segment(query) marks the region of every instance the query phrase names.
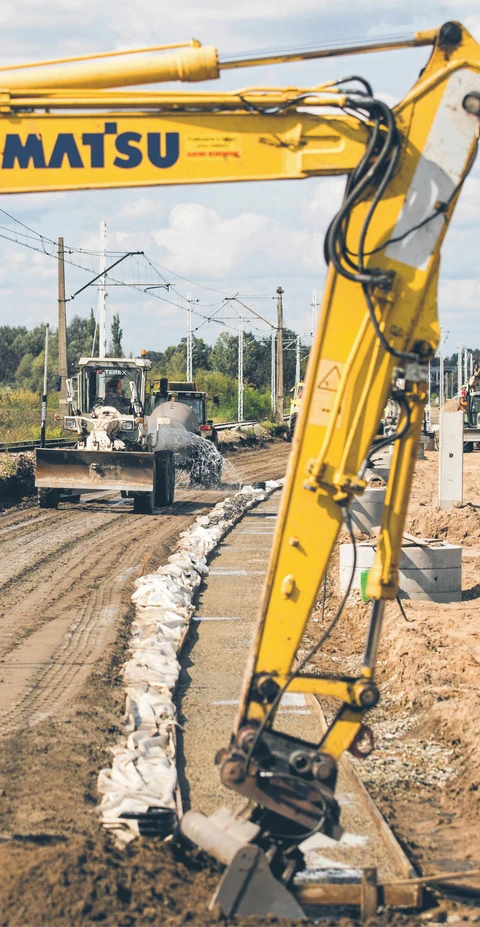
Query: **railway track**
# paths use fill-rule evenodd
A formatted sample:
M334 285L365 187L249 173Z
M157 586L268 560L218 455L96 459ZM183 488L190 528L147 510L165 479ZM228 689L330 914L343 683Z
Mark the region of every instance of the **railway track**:
M15 442L4 442L0 443L0 453L10 452L11 453L19 453L23 451L31 451L38 447L42 446L40 439L35 441ZM48 448L65 447L73 446L75 442L64 439L47 439L44 446Z
M42 446L41 440L33 440L31 441L9 442L0 442L0 453L8 452L17 453L24 451L31 451ZM219 423L215 425L216 431L222 431L234 429L238 427L246 427L258 424L256 420L243 421ZM44 446L48 448L67 447L73 446L76 442L66 439L46 439Z

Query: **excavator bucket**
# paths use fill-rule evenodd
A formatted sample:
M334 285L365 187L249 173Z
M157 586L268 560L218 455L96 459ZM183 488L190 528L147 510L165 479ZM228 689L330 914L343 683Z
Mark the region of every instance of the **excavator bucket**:
M36 449L36 475L35 484L38 488L58 489L111 490L137 492L152 492L154 487L154 455L146 452L100 451L69 449Z
M262 848L253 842L260 835L260 827L248 820L242 819L225 807L221 807L208 817L193 810L187 811L180 821L180 835L186 840L227 866L219 885L210 903L210 910L218 903L224 916L229 917L237 915L250 916L274 916L294 920L305 919L305 913L289 887L273 875L269 857Z

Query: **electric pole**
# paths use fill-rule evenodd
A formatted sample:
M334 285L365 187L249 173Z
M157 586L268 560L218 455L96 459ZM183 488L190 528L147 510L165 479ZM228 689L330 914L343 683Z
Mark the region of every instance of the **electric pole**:
M276 406L276 329L272 326L271 337L271 400L272 418L275 418Z
M276 388L276 418L277 424L284 425L284 388L283 365L283 294L284 292L280 285L277 289L277 365Z
M44 373L43 388L41 408L41 448L45 447L46 422L47 414L47 390L48 368L48 354L49 332L49 323L46 323L45 328L45 343L44 366Z
M99 336L99 342L98 357L105 357L107 353L106 316L106 278L104 274L99 279L98 294L98 314ZM100 273L102 274L106 267L106 221L101 219L100 226Z
M429 361L428 368L428 397L427 404L425 410L425 419L427 430L430 430L431 418L431 364ZM441 334L440 337L441 340Z
M239 422L243 421L244 413L243 403L244 395L243 369L244 347L243 316L239 316L238 356L238 408L237 413Z
M442 412L445 399L444 392L444 361L443 342L441 341L441 346L439 354L440 377L439 382L439 408ZM442 332L441 334L441 338L442 340Z
M190 291L187 295L187 375L187 382L193 382L193 350L192 327L192 301L191 294Z
M301 377L300 353L301 343L301 339L299 335L297 335L296 342L296 358L295 381L296 387L300 381Z
M316 288L312 292L312 301L311 305L312 311L312 339L314 338L316 329L317 317L317 307Z
M457 359L458 357L457 370L457 375L458 379L457 383L458 387L458 395L460 396L463 383L462 380L462 364L463 346L460 344L457 345L458 352Z
M58 240L58 353L59 375L61 379L59 406L59 411L60 415L68 415L67 388L66 380L68 370L67 365L67 345L66 322L65 278L64 251L64 240L62 236Z

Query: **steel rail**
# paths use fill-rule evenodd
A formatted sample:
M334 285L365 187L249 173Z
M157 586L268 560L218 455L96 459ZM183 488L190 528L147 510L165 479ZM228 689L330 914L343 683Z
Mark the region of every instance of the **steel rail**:
M41 442L39 438L38 440L14 442L0 442L0 453L7 452L17 453L23 451L29 451L41 446ZM253 426L260 423L256 420L243 421L219 423L212 426L218 431L232 429L238 427ZM47 439L45 443L45 447L49 448L74 446L75 442L67 439Z

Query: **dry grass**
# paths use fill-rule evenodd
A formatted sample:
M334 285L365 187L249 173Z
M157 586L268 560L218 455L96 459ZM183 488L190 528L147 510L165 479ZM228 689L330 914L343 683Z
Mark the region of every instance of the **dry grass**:
M40 429L41 401L39 395L26 389L13 390L7 389L0 391L0 442L15 441L27 441L40 439ZM47 410L47 438L64 437L64 431L55 421L54 417L58 410L58 394L49 396Z

